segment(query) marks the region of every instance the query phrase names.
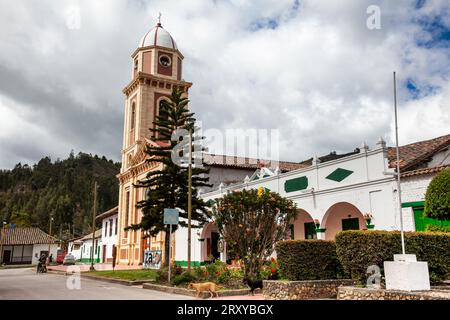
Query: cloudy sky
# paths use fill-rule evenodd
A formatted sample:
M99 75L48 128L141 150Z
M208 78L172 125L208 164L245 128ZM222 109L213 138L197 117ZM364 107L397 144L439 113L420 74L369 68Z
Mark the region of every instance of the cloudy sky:
M191 107L206 128L246 128L279 129L281 159L298 161L335 150L339 152L351 151L365 141L373 148L380 135L393 144L392 72L396 70L398 77L400 128L400 140L402 144L450 133L450 2L446 0L402 1L257 0L139 1L113 0L19 1L0 0L0 168L11 168L16 162L33 163L45 155L63 158L72 150L104 155L115 160L120 160L123 120L123 87L131 80L131 55L143 35L155 25L158 12L162 12L162 25L171 33L185 57L183 78L194 83L190 93ZM374 12L366 13L370 4L380 7L380 29L369 29L366 21ZM216 148L212 152L219 153L223 151Z

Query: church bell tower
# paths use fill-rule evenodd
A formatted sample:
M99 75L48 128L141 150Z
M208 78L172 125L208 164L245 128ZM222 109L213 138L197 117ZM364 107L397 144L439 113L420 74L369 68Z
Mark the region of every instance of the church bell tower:
M119 223L117 259L118 263L135 264L142 264L143 252L146 247L142 231L123 230L127 227L140 222L141 216L140 210L136 209L136 203L144 198L145 194L142 188L136 188L132 185L145 178L148 170L154 170L149 163L145 161L145 145L152 143L150 128L154 128L154 123L159 112L162 100L167 99L174 88L178 88L187 96L192 83L187 82L182 79L182 63L184 58L171 35L164 29L159 21L153 28L146 33L140 41L137 48L131 56L132 60L131 67L131 82L122 90L125 95L122 158L122 167L118 176L119 182Z

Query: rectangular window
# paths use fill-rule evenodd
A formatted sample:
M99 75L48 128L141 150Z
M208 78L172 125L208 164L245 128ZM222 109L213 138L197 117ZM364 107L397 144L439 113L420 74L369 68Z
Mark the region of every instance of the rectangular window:
M115 235L117 235L118 227L118 218L116 218L115 221Z
M350 218L346 219L342 219L342 229L343 231L348 230L359 230L359 219L357 218Z
M104 233L105 238L107 235L107 230L108 222L106 221L104 225L105 232Z
M112 234L112 227L113 221L111 218L109 221L109 235L111 238Z

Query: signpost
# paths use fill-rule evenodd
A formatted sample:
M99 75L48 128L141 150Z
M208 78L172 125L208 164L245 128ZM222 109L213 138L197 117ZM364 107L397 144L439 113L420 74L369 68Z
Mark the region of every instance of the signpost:
M170 260L171 256L172 238L172 226L173 224L178 225L179 213L177 209L165 208L164 211L164 224L169 224L170 231L169 238L169 262L168 277L168 281L170 284L171 274L171 264Z

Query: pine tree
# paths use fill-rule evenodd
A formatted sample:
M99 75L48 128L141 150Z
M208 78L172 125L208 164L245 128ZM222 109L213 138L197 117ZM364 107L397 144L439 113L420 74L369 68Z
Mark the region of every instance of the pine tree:
M169 262L169 227L163 223L163 214L164 208L178 208L180 212L180 217L187 218L188 190L188 170L174 163L171 158L172 152L178 141L171 141L171 134L178 129L193 130L195 123L194 114L188 111L187 106L189 100L183 96L181 91L174 89L168 101L164 100L161 104L160 112L156 119L154 128L149 129L152 133L152 139L158 146L148 146L146 150L149 162L155 162L161 164L161 169L148 172L146 178L134 186L146 189L146 199L137 203L137 207L141 209L143 214L141 222L130 227L135 230L139 229L149 231L150 235L155 236L161 231L165 231L164 262L165 267ZM197 190L201 187L209 187L207 174L209 170L202 168L192 168L192 219L199 222L200 226L207 222L209 215L208 206L202 199L198 198ZM180 222L180 226L187 226L185 222ZM173 226L173 233L178 227Z

